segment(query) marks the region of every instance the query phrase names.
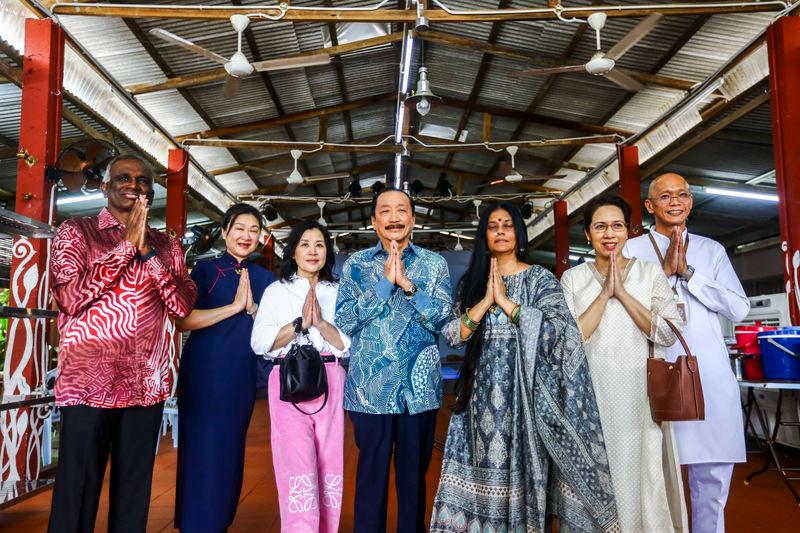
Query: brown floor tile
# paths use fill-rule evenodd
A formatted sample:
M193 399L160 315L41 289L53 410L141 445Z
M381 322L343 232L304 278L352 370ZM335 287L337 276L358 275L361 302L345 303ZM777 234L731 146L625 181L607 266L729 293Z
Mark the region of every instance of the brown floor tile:
M750 485L744 485L743 479L761 463L761 456L755 453L747 464L739 465L735 470L726 516L728 533L778 533L799 531L800 511L791 496L773 472L766 473L754 479ZM229 533L280 533L280 522L269 441L267 408L263 401L258 401L248 435L243 489L236 518ZM152 501L147 531L173 533L172 525L175 490L176 451L171 444L171 436L167 435L162 441L157 457L151 497ZM8 509L0 512L0 530L4 533L36 533L46 531L50 502L52 492L45 492ZM352 531L355 475L357 460L357 450L353 442L352 429L348 423L345 439L345 490L340 531L346 532ZM435 450L428 476L428 495L429 508L433 499L441 466L442 453ZM104 489L97 521L97 533L105 533L108 509L106 488ZM388 523L389 531L394 531L396 522L396 503L393 478L391 479ZM436 434L443 439L446 433L448 413L441 409Z

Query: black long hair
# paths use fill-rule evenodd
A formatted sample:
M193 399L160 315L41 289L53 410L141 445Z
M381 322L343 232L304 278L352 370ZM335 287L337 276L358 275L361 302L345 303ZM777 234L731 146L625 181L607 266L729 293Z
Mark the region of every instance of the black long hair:
M253 206L246 203L235 203L224 213L221 228L224 229L226 233L229 232L236 220L242 215L249 214L255 217L258 223L259 229L263 229L262 214Z
M491 255L486 236L490 215L497 210L504 210L509 213L513 221L516 240L516 258L523 262L527 251L527 233L524 220L519 210L513 203L501 202L485 209L480 217L470 263L458 286L461 313L474 306L484 297L489 276ZM484 343L486 318L485 316L476 330L467 342L464 358L455 387L456 399L453 411L457 413L465 409L470 399L473 389L475 374Z
M323 236L326 248L326 252L325 263L319 273L319 281L324 282L335 283L337 279L332 272L335 264L335 255L331 238L327 228L323 226L316 220L305 220L295 225L292 229L288 237L287 245L284 249L283 258L280 268L281 281L288 282L297 271L297 264L294 258L295 251L304 233L311 229L318 229Z

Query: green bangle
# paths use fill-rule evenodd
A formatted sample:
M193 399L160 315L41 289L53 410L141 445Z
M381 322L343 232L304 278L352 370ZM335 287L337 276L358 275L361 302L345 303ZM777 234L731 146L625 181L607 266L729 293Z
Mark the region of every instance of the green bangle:
M464 312L461 317L461 321L466 327L472 331L474 331L479 327L479 323L474 322L469 316L467 312Z
M521 305L517 304L511 315L511 320L514 324L518 324L519 322L521 311Z

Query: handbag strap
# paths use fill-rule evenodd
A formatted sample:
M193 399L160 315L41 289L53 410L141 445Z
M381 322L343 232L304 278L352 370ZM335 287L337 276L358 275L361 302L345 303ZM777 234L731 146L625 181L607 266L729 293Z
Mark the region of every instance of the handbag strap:
M311 413L305 411L299 407L298 406L295 402L291 402L294 407L299 411L304 414L309 415L313 415L319 413L326 406L328 399L328 391L327 388L324 394L324 400L320 408L315 411Z
M674 323L668 319L662 317L663 319L676 335L681 344L685 351L685 355L690 356L692 355L688 345L685 340L680 331ZM649 358L654 358L654 342L648 339L649 354L648 355Z

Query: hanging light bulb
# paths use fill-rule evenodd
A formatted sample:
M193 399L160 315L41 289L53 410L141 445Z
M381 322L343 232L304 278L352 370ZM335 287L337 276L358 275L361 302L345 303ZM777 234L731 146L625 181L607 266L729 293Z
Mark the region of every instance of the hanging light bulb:
M431 105L428 99L424 96L419 99L416 105L416 109L418 113L422 116L426 116L431 109Z
M320 216L317 222L322 226L327 228L327 222L324 217L323 210L326 203L325 201L318 201L317 204L320 210Z
M454 248L454 251L463 251L464 248L463 247L461 243L461 232L457 233L457 242Z
M472 217L471 223L472 225L477 227L479 225L480 219L480 215L479 208L482 202L481 200L475 199L473 202L475 206L475 213Z
M298 169L298 161L301 156L303 152L300 150L291 150L290 153L294 161L294 169L287 178L287 182L290 184L295 185L303 184L304 180Z
M418 113L423 116L427 115L433 104L441 101L441 98L433 93L430 88L430 83L427 78L428 72L427 67L421 66L418 72L418 79L416 89L412 96L408 97L405 101L409 104L414 104Z

